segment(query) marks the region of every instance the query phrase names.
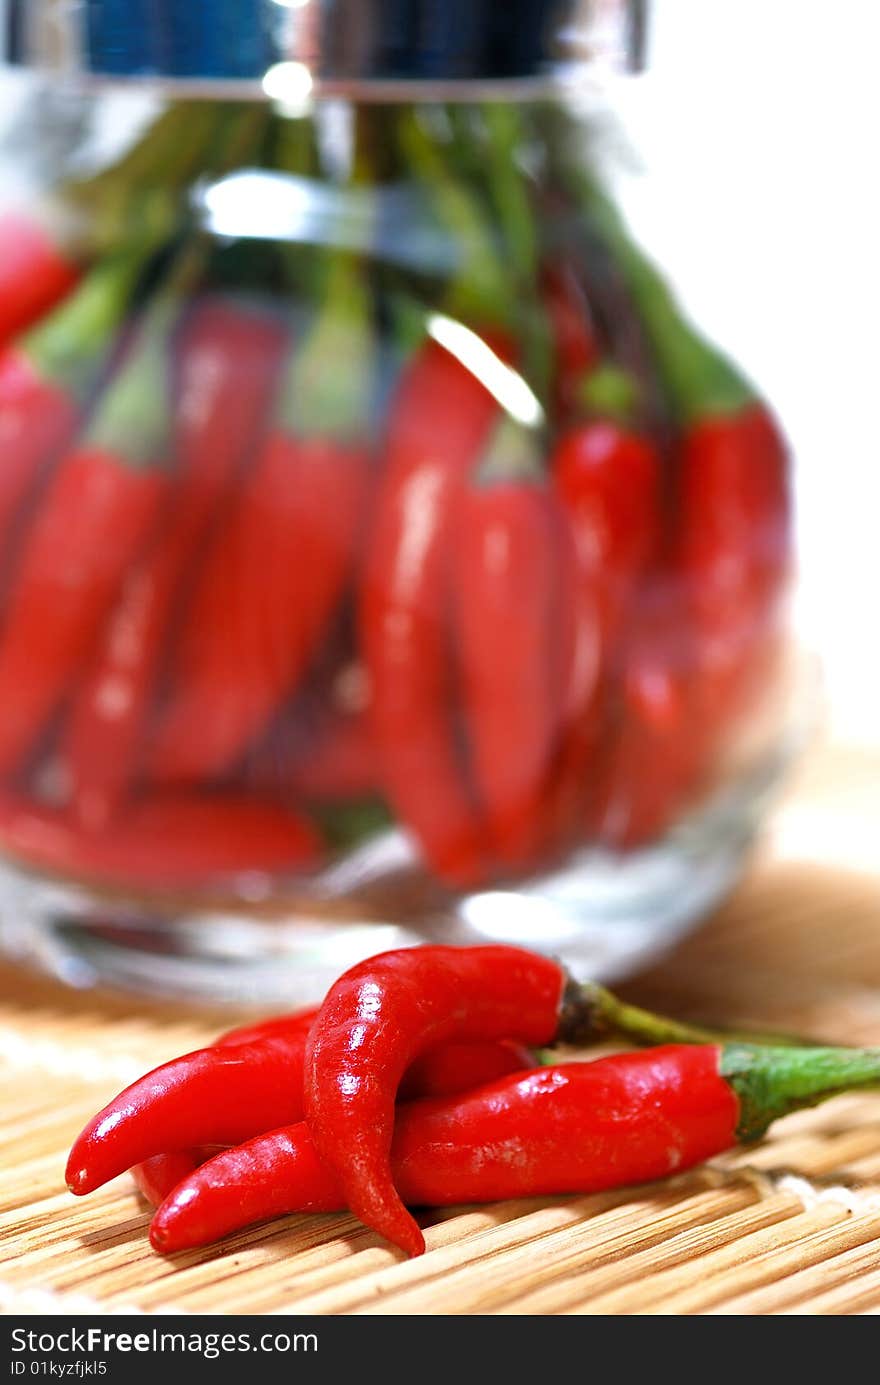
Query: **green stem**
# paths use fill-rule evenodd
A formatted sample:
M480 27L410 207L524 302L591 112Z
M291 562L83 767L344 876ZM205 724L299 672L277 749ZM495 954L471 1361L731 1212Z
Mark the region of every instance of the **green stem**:
M539 437L533 429L529 428L505 412L501 414L483 453L474 477L476 485L490 485L511 480L544 482L543 451L539 444Z
M740 1107L737 1135L741 1141L759 1139L773 1121L794 1111L811 1107L844 1092L880 1086L880 1049L853 1049L825 1047L760 1047L743 1044L733 1044L722 1049L720 1071L739 1097Z
M373 399L375 348L371 294L359 251L331 250L322 258L325 272L320 290L321 304L302 346L294 350L281 391L277 422L287 431L297 436L330 438L343 442L362 440L368 427ZM357 195L369 197L371 182L371 127L367 111L357 111L348 187ZM313 157L315 152L313 138L306 156ZM368 216L373 214L373 198L367 202ZM291 251L291 270L295 261Z
M328 276L326 297L301 347L294 350L281 391L277 420L284 430L302 438L318 436L353 442L364 436L372 405L374 344L369 290L361 267L348 255L334 256Z
M398 117L398 134L405 159L432 199L438 219L451 235L462 252L462 263L451 285L447 307L450 313L466 320L493 320L504 324L509 320L512 305L505 277L500 268L496 248L475 203L461 182L451 173L439 148L426 129L415 107L403 107Z
M633 424L636 418L639 401L638 385L631 373L621 367L608 362L586 372L576 391L576 402L589 416L604 419L611 419L622 424Z
M81 396L88 392L105 360L113 338L129 307L134 290L143 272L145 257L143 252L110 258L91 271L79 288L52 315L30 331L22 340L22 350L44 378L56 381L72 393Z
M622 1001L609 990L595 982L578 983L572 982L567 990L563 1010L559 1036L565 1041L576 1043L606 1038L624 1039L641 1046L654 1046L668 1044L724 1044L732 1041L754 1045L768 1044L778 1048L807 1046L808 1041L789 1035L724 1030L691 1024L653 1013Z
M513 294L523 347L522 369L531 386L546 402L552 367L552 346L548 322L540 301L538 286L539 245L533 211L524 175L518 162L524 139L524 128L518 109L513 104L489 101L482 104L481 110L489 145L488 172L490 190L505 240L511 272L509 291Z
M522 126L516 107L507 103L488 101L481 107L489 141L490 156L488 171L490 189L498 210L504 232L513 273L523 285L533 285L537 273L538 255L537 238L529 199L517 161L523 138Z
M104 391L84 436L87 445L116 455L133 466L147 466L167 461L170 448L170 337L176 326L182 306L204 267L205 249L200 242L183 250L162 288L145 311L136 330L136 336L117 372Z

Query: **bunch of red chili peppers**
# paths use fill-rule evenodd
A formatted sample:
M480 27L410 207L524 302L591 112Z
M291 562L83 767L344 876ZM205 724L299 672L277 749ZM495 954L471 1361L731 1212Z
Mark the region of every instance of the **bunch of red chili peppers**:
M341 976L317 1010L282 1017L228 1033L211 1046L166 1063L127 1088L89 1122L71 1149L66 1174L71 1192L85 1195L130 1168L155 1211L150 1234L155 1249L168 1253L210 1243L250 1224L291 1213L351 1210L367 1225L413 1256L425 1250L423 1232L407 1209L557 1193L583 1193L652 1180L692 1167L741 1141L759 1138L775 1118L847 1090L880 1085L880 1050L817 1047L744 1035L729 1039L628 1006L597 985L575 983L557 962L513 947L426 947L382 953ZM558 1043L583 1044L608 1036L654 1047L583 1061L537 1061L533 1050Z
M627 849L654 841L743 767L743 740L780 681L782 612L790 561L787 451L769 411L729 363L690 327L597 183L571 171L563 133L540 106L374 107L355 110L349 174L327 169L312 125L248 106L173 103L123 159L82 183L67 183L38 215L0 217L0 708L0 842L6 852L58 874L149 888L236 887L244 876L318 871L339 846L398 823L433 876L454 890L533 872L588 844ZM195 227L188 191L243 165L295 174L373 208L366 246L237 241ZM454 252L438 269L402 255L382 208L402 187ZM541 142L542 169L525 172L516 150ZM50 230L77 224L76 243Z

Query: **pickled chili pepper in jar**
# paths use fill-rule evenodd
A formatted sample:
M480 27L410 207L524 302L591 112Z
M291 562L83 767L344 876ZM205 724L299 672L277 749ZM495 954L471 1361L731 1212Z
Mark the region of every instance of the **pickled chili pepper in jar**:
M0 230L12 237L0 337L0 854L33 905L22 932L35 959L84 948L95 974L275 1005L313 1002L337 973L386 943L528 943L575 957L590 926L616 968L634 964L657 916L689 918L693 898L712 904L733 879L765 792L787 758L797 682L788 600L792 565L791 458L773 403L730 355L722 312L714 334L685 256L678 255L681 303L644 227L654 198L673 242L680 208L632 121L625 73L569 82L572 35L613 66L631 42L607 7L511 0L502 23L488 0L474 0L464 24L438 6L429 26L392 22L387 7L313 0L287 25L257 23L252 0L127 8L102 0L76 7L9 0L16 62L28 64L40 117L39 151L22 126L0 149L14 164ZM168 273L194 242L203 247L203 266L164 312ZM76 925L60 934L31 878L51 877ZM750 202L744 174L716 194Z

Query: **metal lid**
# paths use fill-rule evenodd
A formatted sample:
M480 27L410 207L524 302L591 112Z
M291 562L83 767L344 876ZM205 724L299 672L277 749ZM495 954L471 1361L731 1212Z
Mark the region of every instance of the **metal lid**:
M541 77L559 63L588 56L597 21L603 47L613 26L619 31L618 44L627 49L644 0L494 0L184 0L8 0L8 51L12 61L116 78L156 77L187 82L258 83L276 63L301 63L316 86L344 91L366 82L392 86L399 84L516 81Z

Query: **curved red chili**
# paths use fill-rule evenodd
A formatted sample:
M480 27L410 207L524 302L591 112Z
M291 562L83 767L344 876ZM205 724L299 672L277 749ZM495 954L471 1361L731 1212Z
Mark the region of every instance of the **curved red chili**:
M431 340L409 361L395 391L384 450L385 467L361 583L360 634L372 690L371 717L385 792L402 824L412 833L433 871L457 887L481 880L487 871L486 835L469 784L455 729L455 694L450 646L449 615L454 500L498 417L498 405L480 381L456 357Z
M505 417L497 426L480 463L463 486L456 501L453 546L454 630L462 703L462 721L475 786L496 860L506 869L521 869L534 862L542 828L540 808L563 721L566 690L563 684L559 608L564 598L562 517L553 493L542 472L534 442L524 427Z
M167 1062L131 1084L90 1121L71 1148L66 1177L72 1192L88 1193L124 1171L151 1162L139 1185L152 1201L162 1185L167 1193L172 1176L178 1182L186 1159L193 1168L205 1146L237 1143L265 1130L303 1118L303 1070L306 1038L318 1012L314 1009L261 1021L229 1031L207 1047ZM423 1054L406 1073L400 1090L403 1096L447 1095L533 1065L532 1055L520 1045L505 1041L449 1044Z
M484 1085L510 1073L534 1067L534 1057L527 1048L507 1041L444 1044L424 1054L410 1066L400 1086L399 1095L403 1101L423 1097L447 1097ZM186 1176L217 1152L209 1147L202 1147L153 1156L131 1169L137 1186L150 1203L157 1207ZM284 1088L296 1080L295 1064L286 1070ZM255 1128L254 1135L263 1133Z
M361 1219L413 1254L424 1248L420 1231L399 1201L388 1166L395 1102L402 1074L421 1053L442 1043L507 1038L536 1047L560 1039L579 1043L611 1031L650 1044L671 1041L704 1043L706 1032L624 1006L595 983L575 984L557 961L509 946L465 947L426 946L383 953L349 970L329 991L307 1040L304 1081L305 1112L322 1158L340 1180L348 1205Z
M229 297L214 295L203 298L185 318L176 353L178 364L174 404L174 451L178 467L173 506L150 548L128 576L86 678L75 699L64 745L76 812L84 824L98 829L115 816L145 753L146 726L178 597L220 505L227 499L239 469L262 424L275 385L285 335L274 317Z
M410 1205L442 1206L526 1196L591 1192L645 1182L687 1169L741 1142L760 1137L775 1119L848 1090L880 1085L880 1050L757 1047L736 1044L668 1047L514 1074L458 1097L415 1102L399 1109L389 1163L402 1198ZM337 1212L347 1206L347 1190L340 1172L323 1163L307 1123L272 1131L210 1160L172 1191L153 1219L150 1238L155 1249L168 1253L215 1241L244 1226L292 1212Z
M394 1188L388 1162L398 1085L408 1065L429 1047L453 1040L512 1038L531 1045L549 1044L557 1034L567 977L558 963L518 949L502 947L455 948L430 946L385 953L351 969L329 990L307 1042L304 1088L306 1116L323 1159L340 1180L348 1205L363 1221L412 1254L425 1249L421 1232L404 1208Z

